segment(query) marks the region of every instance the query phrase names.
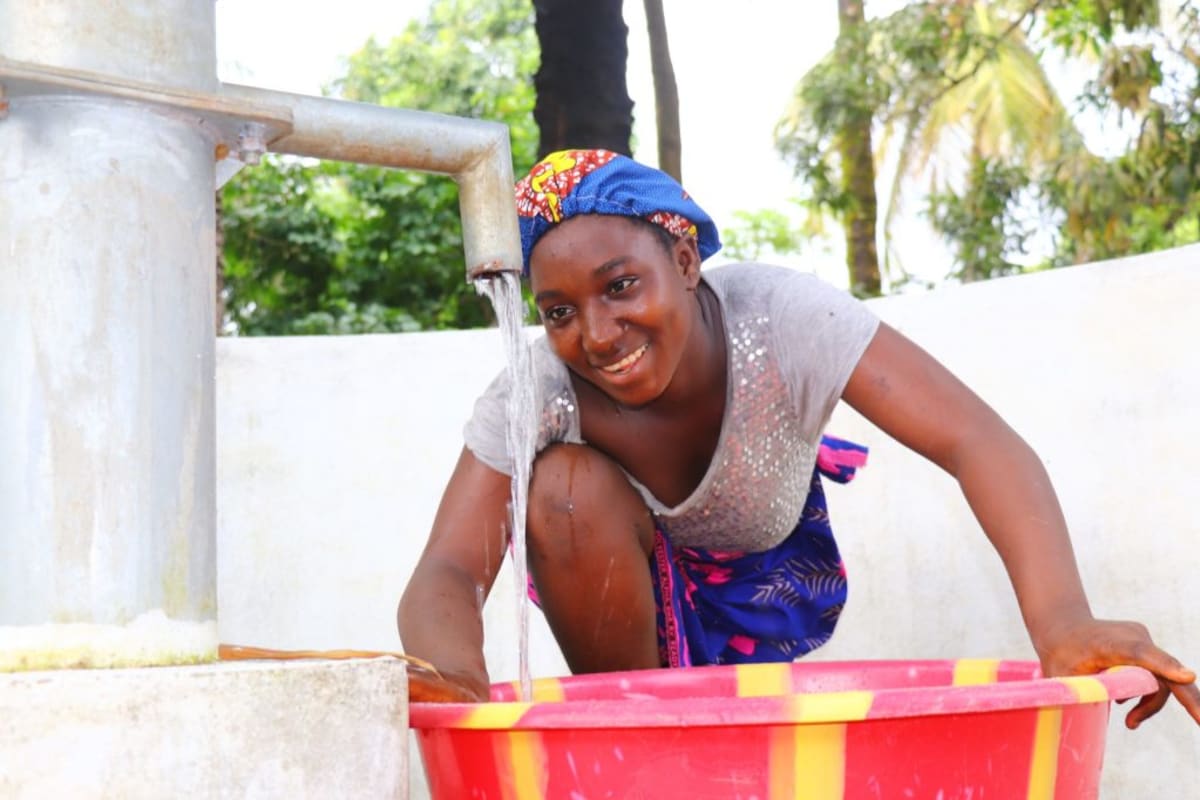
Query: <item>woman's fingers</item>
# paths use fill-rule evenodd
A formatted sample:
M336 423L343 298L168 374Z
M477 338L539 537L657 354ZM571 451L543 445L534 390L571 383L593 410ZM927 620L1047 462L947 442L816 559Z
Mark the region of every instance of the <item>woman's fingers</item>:
M1127 728L1135 729L1143 722L1161 710L1172 694L1195 721L1200 725L1200 688L1195 683L1195 674L1175 662L1177 669L1172 670L1155 668L1155 664L1144 661L1140 665L1155 672L1159 677L1160 689L1153 694L1144 696L1126 717ZM1181 676L1182 680L1170 680L1170 674ZM1174 658L1166 657L1174 663Z
M485 699L478 696L478 692L460 682L448 679L434 672L410 669L408 677L409 697L410 702L479 702Z
M1171 691L1177 700L1185 709L1196 723L1200 725L1200 688L1192 681L1191 683L1175 683L1171 685Z
M1146 633L1145 637L1136 641L1129 647L1127 663L1140 666L1154 673L1167 681L1177 684L1192 684L1196 679L1196 674L1191 670L1187 668L1174 657L1154 645Z
M1127 651L1127 663L1142 667L1152 672L1159 678L1160 690L1142 698L1126 717L1127 728L1134 729L1162 709L1172 694L1195 721L1200 725L1200 688L1195 684L1196 674L1168 653L1155 646L1146 632L1132 642Z
M1171 695L1171 689L1169 685L1160 679L1160 688L1154 693L1143 696L1136 706L1126 715L1126 727L1131 730L1136 729L1139 725L1162 709Z

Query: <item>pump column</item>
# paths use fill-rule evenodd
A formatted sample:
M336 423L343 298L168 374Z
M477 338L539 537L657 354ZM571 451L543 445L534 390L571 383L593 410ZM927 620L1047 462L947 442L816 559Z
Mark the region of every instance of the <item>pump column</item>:
M214 140L197 117L130 99L68 90L0 94L9 107L0 118L0 554L0 669L177 664L216 658L214 378ZM213 0L126 0L117 4L80 0L0 0L0 59L197 92L217 92Z

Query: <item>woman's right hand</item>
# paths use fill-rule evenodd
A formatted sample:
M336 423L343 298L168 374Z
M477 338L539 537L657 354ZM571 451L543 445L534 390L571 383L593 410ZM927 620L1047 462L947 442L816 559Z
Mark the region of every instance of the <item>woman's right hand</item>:
M490 693L483 649L483 604L507 551L508 508L512 479L481 462L464 446L440 504L428 542L405 589L396 615L404 652L425 662L410 670L410 699L415 702L487 702Z
M486 702L489 698L489 687L485 682L469 677L442 673L427 667L410 663L408 669L408 685L409 701L415 703L425 702L438 703L467 703Z

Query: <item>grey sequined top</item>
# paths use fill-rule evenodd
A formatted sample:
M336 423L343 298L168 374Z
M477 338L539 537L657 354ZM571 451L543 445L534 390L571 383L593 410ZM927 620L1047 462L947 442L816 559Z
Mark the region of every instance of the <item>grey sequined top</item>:
M729 339L727 397L720 439L707 473L691 496L675 507L666 506L630 476L673 545L759 552L778 544L793 530L801 513L814 467L820 436L854 368L877 328L878 320L860 301L806 273L760 264L732 264L703 271L702 276L720 302ZM567 368L553 353L543 336L532 345L541 411L537 450L555 442L583 443L575 398ZM464 429L465 444L481 461L504 473L512 474L505 442L505 406L508 379L503 371L476 402L474 412Z

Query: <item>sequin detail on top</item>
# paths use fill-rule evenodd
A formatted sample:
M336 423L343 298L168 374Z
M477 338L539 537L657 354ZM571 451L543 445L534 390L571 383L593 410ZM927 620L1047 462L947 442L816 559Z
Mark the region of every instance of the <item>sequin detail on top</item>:
M571 432L578 427L576 405L573 393L569 387L557 391L542 403L542 412L538 435L538 452L549 444L555 442L578 440L578 436L572 437Z
M733 322L729 330L729 396L724 430L708 474L695 496L703 500L693 508L686 505L677 513L656 513L656 517L675 546L760 551L778 544L792 531L802 511L818 449L804 438L770 344L770 317L761 315Z

